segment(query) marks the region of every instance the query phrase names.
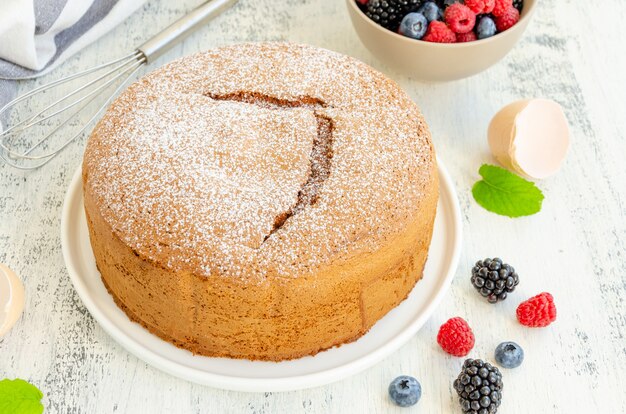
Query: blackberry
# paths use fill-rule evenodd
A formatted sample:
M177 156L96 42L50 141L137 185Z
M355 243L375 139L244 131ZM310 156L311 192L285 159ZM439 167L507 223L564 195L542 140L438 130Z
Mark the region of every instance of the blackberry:
M481 360L467 359L464 363L462 370L456 380L454 381L453 386L457 392L463 413L476 414L495 414L501 403L503 385L502 376L498 368Z
M513 5L521 14L524 4L524 0L513 0Z
M403 17L407 15L408 13L416 11L421 5L424 0L369 0L365 8L365 14L376 23L392 31L396 32Z
M461 0L436 0L436 4L440 7L441 10L444 10L449 6L455 3L463 3L463 1Z
M514 291L515 287L519 284L519 277L512 266L502 262L500 258L479 260L472 269L472 273L471 282L483 297L486 297L491 304L506 299L508 294Z

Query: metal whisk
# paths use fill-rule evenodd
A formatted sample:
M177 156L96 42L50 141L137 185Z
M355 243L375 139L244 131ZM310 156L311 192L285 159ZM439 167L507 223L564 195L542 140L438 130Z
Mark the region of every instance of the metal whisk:
M51 103L33 115L26 117L0 131L0 157L9 165L20 170L33 170L45 165L84 132L142 66L154 60L236 2L238 0L210 0L201 5L140 46L134 51L126 56L46 84L18 97L0 109L0 116L21 103L28 104L54 88L80 78L95 76L84 84ZM66 137L61 136L65 126L75 121L80 114L88 109L95 99L105 97L105 102L98 106L89 120L77 126L78 131ZM41 138L35 134L26 134L35 126L42 126L45 130ZM50 149L50 140L59 135L60 143ZM108 95L103 95L109 91L113 91Z

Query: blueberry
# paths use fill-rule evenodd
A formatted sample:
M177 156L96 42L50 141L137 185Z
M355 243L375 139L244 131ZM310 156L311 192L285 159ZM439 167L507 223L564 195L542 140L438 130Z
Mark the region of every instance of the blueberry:
M428 21L422 14L418 13L408 13L402 20L399 27L399 33L405 36L416 39L421 39L425 34L428 27Z
M522 363L524 358L524 354L523 350L517 343L511 342L503 342L496 347L495 354L495 358L499 365L500 365L504 368L508 368L509 369L519 367Z
M482 39L490 37L496 34L496 26L494 20L488 16L483 16L480 20L476 26L476 30L478 39Z
M442 10L438 7L436 3L430 1L423 4L417 11L417 12L421 14L426 18L429 23L433 21L443 19L443 14Z
M408 407L416 404L419 400L422 392L420 383L414 377L402 375L396 378L391 382L388 389L391 400L397 405L403 407Z

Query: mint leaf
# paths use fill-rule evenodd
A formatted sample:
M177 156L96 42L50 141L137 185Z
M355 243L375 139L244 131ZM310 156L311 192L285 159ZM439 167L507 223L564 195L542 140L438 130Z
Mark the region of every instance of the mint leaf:
M29 414L39 414L43 413L44 408L40 401L44 394L35 386L21 379L10 380L6 379L0 380L0 413Z
M484 178L480 181L476 182L472 189L472 193L477 203L487 210L498 214L510 217L516 217L532 215L540 211L544 197L542 193L533 183L522 178L512 173L507 170L496 166L484 164L479 168L479 174Z

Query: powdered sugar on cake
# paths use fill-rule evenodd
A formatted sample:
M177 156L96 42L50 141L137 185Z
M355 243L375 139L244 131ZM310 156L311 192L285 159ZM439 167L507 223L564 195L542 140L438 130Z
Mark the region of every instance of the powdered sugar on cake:
M120 239L140 255L177 271L189 271L201 276L227 277L245 283L261 283L268 278L305 277L314 269L347 256L349 251L374 250L397 233L415 213L424 186L434 179L434 159L428 130L416 106L394 83L362 63L335 53L301 45L271 43L226 47L178 60L156 71L131 86L113 104L94 131L85 153L86 183L101 208L100 213ZM247 93L281 101L276 105L232 97ZM332 126L332 141L319 141L321 121ZM310 198L303 199L303 187ZM285 213L286 220L276 222Z

